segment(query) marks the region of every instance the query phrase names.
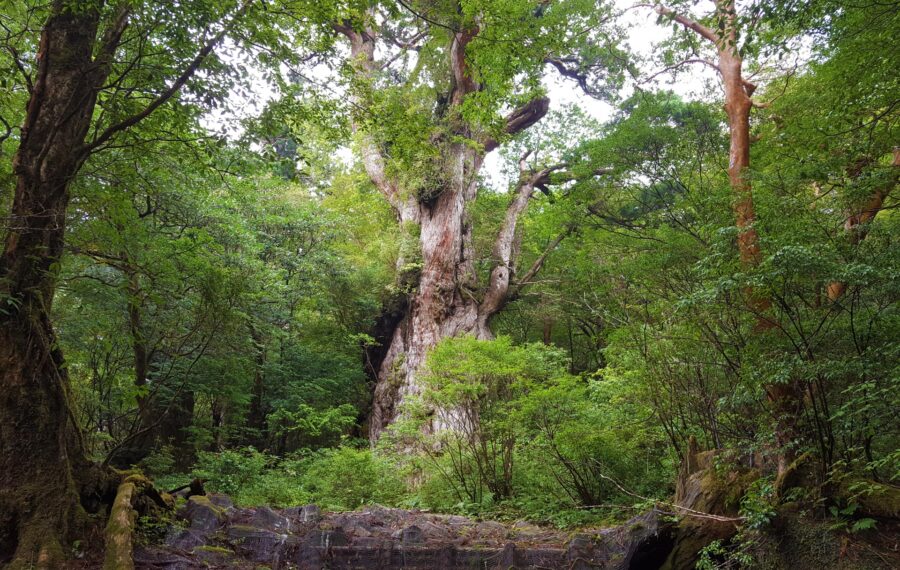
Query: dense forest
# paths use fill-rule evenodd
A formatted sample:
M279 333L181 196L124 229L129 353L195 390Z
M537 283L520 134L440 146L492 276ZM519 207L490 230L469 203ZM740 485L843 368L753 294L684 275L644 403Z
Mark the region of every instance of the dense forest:
M612 528L652 512L656 538L627 552L631 567L571 562L570 568L895 568L900 566L900 222L895 191L900 175L900 6L889 0L684 0L637 2L593 0L0 0L0 568L135 568L133 550L166 541L192 507L222 515L203 495L255 513L313 504L331 513L383 506L387 512L436 513L569 533ZM264 567L229 559L199 567ZM265 568L315 567L276 560Z

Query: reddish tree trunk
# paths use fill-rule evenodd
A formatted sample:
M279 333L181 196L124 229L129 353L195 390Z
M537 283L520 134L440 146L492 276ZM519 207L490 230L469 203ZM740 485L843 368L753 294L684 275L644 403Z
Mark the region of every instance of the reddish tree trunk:
M756 86L743 78L742 60L738 45L738 22L734 0L715 0L717 28L713 30L662 6L656 7L659 13L670 16L678 23L715 45L718 56L716 67L723 81L725 104L730 134L730 144L728 173L733 195L733 209L738 230L737 244L742 265L748 269L757 266L762 259L758 233L754 226L756 215L754 207L750 174L750 113L753 106L752 96ZM777 467L779 473L784 473L795 455L794 445L799 436L798 426L803 404L802 389L797 382L771 384L764 387L775 422L775 437L778 448ZM747 294L750 307L756 314L755 332L760 335L775 325L765 314L771 307L771 300L752 289L748 289Z

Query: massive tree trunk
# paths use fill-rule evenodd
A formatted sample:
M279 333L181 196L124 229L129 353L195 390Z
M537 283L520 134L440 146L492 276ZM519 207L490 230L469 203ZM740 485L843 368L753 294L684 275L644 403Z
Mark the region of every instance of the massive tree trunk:
M370 421L370 435L374 441L399 414L398 406L410 395L417 394L420 388L416 378L430 349L442 339L469 333L479 339L493 339L490 322L541 269L547 257L572 230L567 227L520 277L516 274L521 236L517 226L537 186L549 184L551 174L563 168L565 164L554 165L535 172L529 171L525 162L527 155L520 161L520 177L495 240L492 253L493 267L486 287L479 287L473 263L472 228L466 209L467 203L475 199L477 190L475 178L484 156L469 146L460 144L453 147L449 157L455 170L449 185L433 203L420 203L418 209L405 209L416 214L415 220L405 220L404 227L419 227L419 244L421 248L421 272L409 297L406 315L394 331L385 357L380 366ZM547 111L547 100L539 100L533 104L535 121ZM411 260L401 259L400 263L407 265Z
M458 118L460 107L468 95L480 89L470 74L465 49L480 31L476 28L454 31L448 54L451 88L447 98L448 111L436 120L445 121L455 135L475 143L434 141L441 146L442 177L427 192L403 187L401 181L391 176L386 167L386 154L378 141L354 121L354 129L360 137L362 158L368 176L392 206L402 231L404 244L397 263L399 289L406 291L404 300L393 305L404 308L402 316L381 320L395 327L381 338L388 343L369 364L377 373L372 410L369 420L369 434L373 443L397 417L405 399L421 390L417 377L429 350L444 338L468 334L484 339L492 337L488 322L508 301L513 268L511 259L516 243L516 221L524 210L534 185L524 191L519 186L508 217L497 241L495 266L487 290L480 290L474 264L472 227L467 208L477 195L477 176L486 153L499 145L487 133L475 132ZM366 82L372 80L379 70L374 58L378 32L370 27L362 29L344 21L333 28L349 40L353 66L359 78ZM506 119L506 133L514 134L530 127L547 113L549 100L542 98L531 101L513 112ZM357 107L366 107L365 96L356 100Z
M63 545L83 523L82 500L99 490L93 487L97 480L85 453L69 400L69 385L66 370L49 318L54 289L54 282L62 249L70 183L87 155L81 149L92 118L97 91L106 79L109 64L93 57L100 13L96 9L68 10L58 1L43 29L38 52L38 67L18 150L12 163L17 182L10 223L0 261L0 487L0 561L13 560L13 566L57 567L64 554Z
M401 227L414 239L417 233L421 260L400 259L402 273L411 265L417 276L401 275L402 279L414 281L415 285L409 295L406 314L395 329L386 354L379 368L370 423L370 435L374 441L399 413L398 405L407 397L420 391L415 376L424 362L427 353L440 339L470 333L488 339L490 331L479 327L479 304L476 298L477 282L473 264L472 229L467 217L467 204L476 197L475 177L483 159L476 151L462 144L455 144L447 159L455 170L453 178L432 204L420 203L403 209L400 218Z

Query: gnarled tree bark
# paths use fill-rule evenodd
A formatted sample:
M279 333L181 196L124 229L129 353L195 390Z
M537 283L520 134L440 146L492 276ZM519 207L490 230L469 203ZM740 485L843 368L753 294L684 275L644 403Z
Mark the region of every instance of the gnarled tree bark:
M0 297L5 305L0 317L0 559L12 560L13 566L57 567L64 555L63 546L84 523L81 497L89 487L90 468L70 406L68 377L49 317L54 290L54 279L63 247L65 219L71 181L87 156L81 149L91 121L97 93L109 73L109 52L93 59L100 18L99 9L66 9L60 0L43 28L38 53L38 68L17 153L13 160L16 187L10 225L0 260ZM108 34L110 43L116 43L125 23Z

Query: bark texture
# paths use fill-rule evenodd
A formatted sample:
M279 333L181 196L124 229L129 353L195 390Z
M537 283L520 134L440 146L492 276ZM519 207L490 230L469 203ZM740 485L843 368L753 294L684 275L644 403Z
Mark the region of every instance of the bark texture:
M139 112L86 141L95 112L97 96L107 82L114 57L131 16L130 2L121 2L105 16L104 1L78 2L54 0L49 5L36 56L36 69L13 167L16 183L14 198L0 261L0 563L10 562L11 568L60 568L66 555L64 544L82 534L86 510L96 511L102 502L111 503L120 477L87 459L70 401L68 375L50 320L56 275L64 245L66 213L72 181L90 153L161 106L181 88L223 36L224 31L205 44L197 56L166 90Z
M104 561L103 570L134 570L132 537L137 512L133 509L132 504L135 494L135 484L130 481L125 481L119 486L117 494L112 506L105 533L106 551Z

